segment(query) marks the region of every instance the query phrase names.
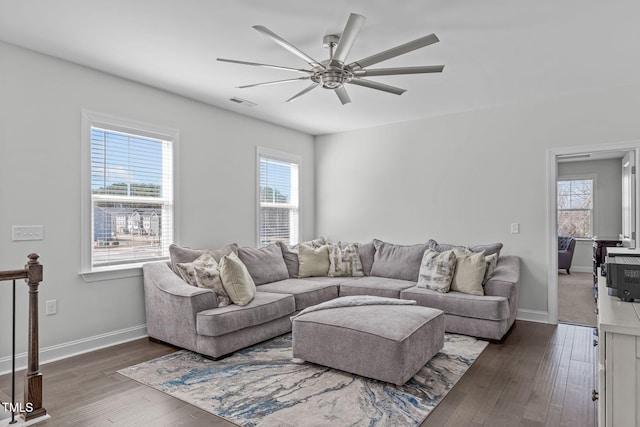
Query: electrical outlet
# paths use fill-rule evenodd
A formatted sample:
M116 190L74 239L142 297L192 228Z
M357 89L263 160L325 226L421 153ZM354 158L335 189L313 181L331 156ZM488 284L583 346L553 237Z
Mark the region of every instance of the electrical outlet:
M12 231L13 241L36 240L43 240L43 225L38 225L36 226L13 226Z
M46 301L46 313L44 313L48 316L57 314L57 300L49 300L51 301Z

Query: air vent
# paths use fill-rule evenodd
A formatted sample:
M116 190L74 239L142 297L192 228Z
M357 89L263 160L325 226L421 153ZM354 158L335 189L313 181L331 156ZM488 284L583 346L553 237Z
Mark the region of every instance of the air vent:
M237 97L234 97L229 100L235 103L244 105L250 107L252 107L258 105L254 103Z

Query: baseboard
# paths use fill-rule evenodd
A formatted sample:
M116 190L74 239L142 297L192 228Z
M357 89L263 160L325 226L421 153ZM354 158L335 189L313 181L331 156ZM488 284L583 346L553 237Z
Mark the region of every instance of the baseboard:
M40 349L39 361L40 365L63 359L70 357L142 338L147 337L146 324L81 339ZM0 358L0 375L10 373L12 363L11 356ZM27 353L16 354L16 370L26 369L27 365Z
M544 311L525 309L518 309L518 312L516 318L518 320L530 321L540 323L549 323L548 318L548 312Z
M572 266L570 270L572 272L592 273L593 271L593 266Z

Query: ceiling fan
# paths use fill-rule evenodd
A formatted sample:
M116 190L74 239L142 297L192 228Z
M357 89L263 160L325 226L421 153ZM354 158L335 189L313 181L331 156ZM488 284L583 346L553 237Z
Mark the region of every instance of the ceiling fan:
M301 77L240 86L238 88L247 88L306 80L312 81L310 85L290 98L285 102L290 102L320 86L334 91L343 105L352 102L345 87L348 83L399 95L405 92L404 89L369 80L363 77L442 72L444 65L366 69L370 66L438 42L439 40L435 34L431 34L353 62L347 63L346 59L366 18L360 14L351 13L341 35L326 35L323 39L323 45L330 49L330 58L321 62L317 61L262 25L252 26L258 31L309 64L310 69L302 69L221 58L217 58L218 61L296 72L305 75Z

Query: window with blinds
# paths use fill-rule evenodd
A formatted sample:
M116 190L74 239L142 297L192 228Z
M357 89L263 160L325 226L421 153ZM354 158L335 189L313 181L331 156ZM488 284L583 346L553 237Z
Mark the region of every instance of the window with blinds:
M259 172L258 187L258 246L265 246L278 240L292 245L298 243L299 235L299 168L300 160L298 156L258 149L258 168Z
M594 221L594 179L589 177L569 178L560 177L557 183L557 213L558 235L565 236L570 236L578 238L591 238L594 234L593 227Z
M173 142L171 138L138 131L129 132L118 126L113 127L92 125L90 129L90 200L91 230L90 269L117 266L169 258L168 248L174 239L173 156Z

